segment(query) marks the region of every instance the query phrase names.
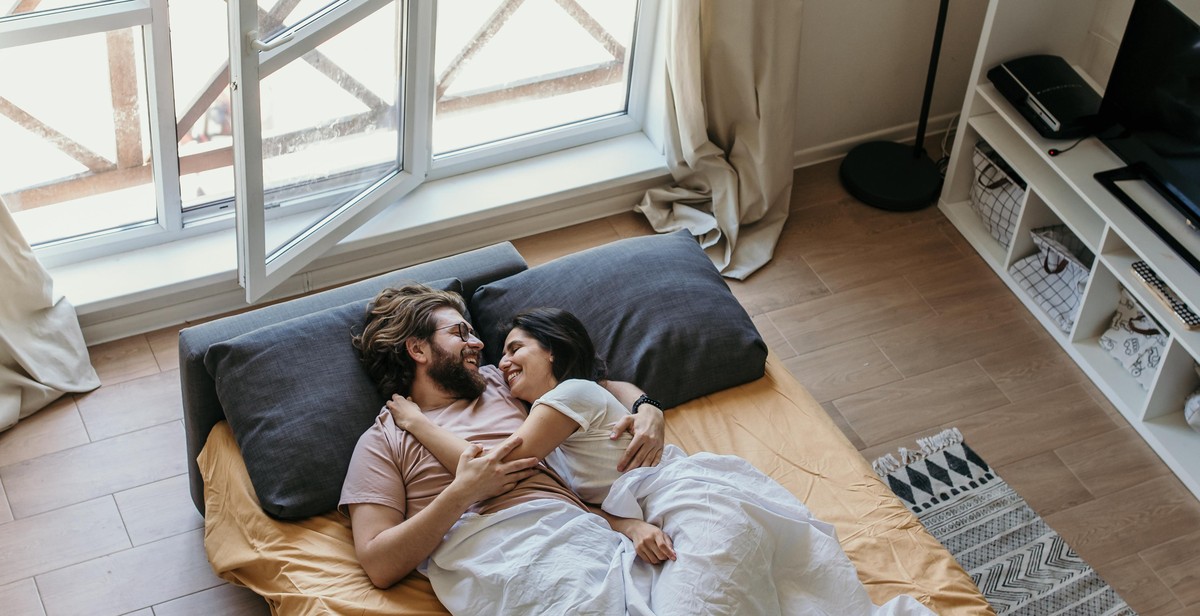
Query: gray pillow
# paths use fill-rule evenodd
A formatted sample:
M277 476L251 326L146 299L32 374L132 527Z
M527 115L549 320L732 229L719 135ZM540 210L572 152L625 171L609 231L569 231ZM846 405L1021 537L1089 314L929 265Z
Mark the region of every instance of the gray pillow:
M218 396L246 464L248 473L264 512L281 519L300 519L335 509L356 442L378 414L386 401L362 366L350 336L362 332L369 300L361 300L266 326L210 347L203 362L214 379ZM455 278L429 284L434 287L461 293L461 284Z
M669 407L698 397L760 378L764 374L767 348L749 317L698 243L687 231L670 234L625 239L558 259L478 288L470 302L475 324L485 344L485 360L496 364L502 354L504 331L514 315L525 309L546 306L569 310L583 321L599 353L607 362L610 378L632 382Z

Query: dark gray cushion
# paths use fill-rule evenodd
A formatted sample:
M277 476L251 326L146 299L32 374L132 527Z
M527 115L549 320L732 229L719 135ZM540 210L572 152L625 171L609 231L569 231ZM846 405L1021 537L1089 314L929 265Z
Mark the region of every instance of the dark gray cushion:
M363 330L368 300L361 300L266 326L209 347L203 363L213 377L219 399L237 441L262 509L279 519L300 519L335 509L355 443L381 410L385 399L362 366L350 338ZM461 284L455 278L429 284L434 287L461 293Z
M475 325L485 344L485 360L496 364L502 353L504 329L516 313L529 308L546 306L564 309L576 314L587 328L600 355L607 361L610 378L634 383L667 406L675 406L688 400L756 379L764 375L767 347L750 319L708 257L691 235L684 231L672 234L625 239L564 257L478 288L470 300Z

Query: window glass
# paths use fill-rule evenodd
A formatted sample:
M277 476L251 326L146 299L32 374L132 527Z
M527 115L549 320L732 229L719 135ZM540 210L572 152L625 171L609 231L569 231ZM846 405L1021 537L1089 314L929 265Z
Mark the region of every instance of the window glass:
M0 191L29 241L33 245L156 221L157 212L151 159L141 27L73 37L0 50L0 144Z
M216 201L232 199L234 192L232 145L233 126L230 114L227 9L225 3L206 0L170 0L169 7L171 28L172 66L179 154L180 184L182 203L185 210Z
M629 67L637 4L635 0L439 0L434 72L436 93L433 144L435 156L538 131L626 111Z
M289 204L299 205L320 203L330 208L344 202L401 165L399 138L400 111L397 99L399 80L400 3L395 2L343 30L315 48L261 80L261 121L266 208ZM317 209L313 217L324 216L324 209ZM269 224L268 237L276 236Z

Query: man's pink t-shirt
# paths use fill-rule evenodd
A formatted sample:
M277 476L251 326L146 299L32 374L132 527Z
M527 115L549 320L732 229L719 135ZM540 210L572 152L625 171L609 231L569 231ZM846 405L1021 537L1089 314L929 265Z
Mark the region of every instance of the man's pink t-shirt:
M348 505L369 503L384 505L399 510L407 520L430 504L451 482L453 477L417 439L394 424L390 412L384 407L373 424L358 440L341 493L339 510L348 514ZM425 411L431 420L461 437L486 449L496 446L516 431L527 417L523 404L512 396L499 370L492 366L482 366L479 371L488 383L484 393L473 401L459 400L444 409ZM471 510L482 514L495 512L528 501L547 498L567 501L584 509L583 504L555 473L542 463L538 473L520 483L511 491L475 505Z

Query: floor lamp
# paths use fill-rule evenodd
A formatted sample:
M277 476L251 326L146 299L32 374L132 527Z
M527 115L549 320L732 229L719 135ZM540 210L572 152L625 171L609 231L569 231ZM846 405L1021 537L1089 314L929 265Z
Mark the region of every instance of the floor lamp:
M854 147L843 160L839 172L841 183L851 195L870 206L893 211L910 211L920 209L933 203L940 191L943 178L938 166L925 152L924 141L949 0L941 0L915 144L911 146L887 141L867 142Z

